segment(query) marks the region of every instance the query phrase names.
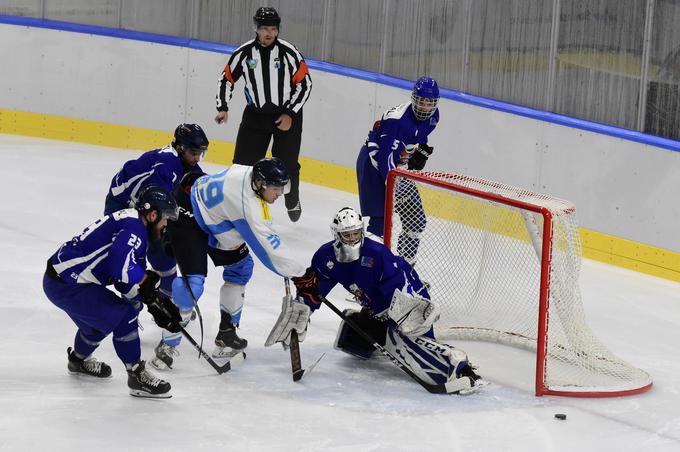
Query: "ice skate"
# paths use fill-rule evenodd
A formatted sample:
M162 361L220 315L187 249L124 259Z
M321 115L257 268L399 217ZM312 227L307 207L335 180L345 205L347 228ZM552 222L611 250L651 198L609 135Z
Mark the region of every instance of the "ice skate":
M165 370L172 369L173 363L175 357L179 356L179 350L175 347L167 344L162 341L154 348L155 356L150 362L151 366L159 370Z
M213 358L224 359L231 358L240 353L245 351L248 343L246 339L243 339L238 336L234 325L230 325L223 329L220 330L215 340L215 348L212 354Z
M289 208L287 208L287 212L289 217L292 222L296 222L299 220L302 211L300 202L298 199L298 201L293 207Z
M128 386L130 389L130 395L137 397L148 398L169 398L173 396L170 394L171 384L156 377L145 368L145 361L140 361L134 365L131 369L128 369Z
M111 367L105 363L97 360L94 357L90 356L86 358L78 358L72 348L68 347L67 351L68 355L68 369L70 374L75 375L85 375L100 378L110 378L112 373Z

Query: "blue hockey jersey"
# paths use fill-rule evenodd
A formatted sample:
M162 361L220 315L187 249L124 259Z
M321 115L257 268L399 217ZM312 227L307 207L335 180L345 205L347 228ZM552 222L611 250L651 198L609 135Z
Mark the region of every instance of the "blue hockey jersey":
M142 187L153 184L161 186L171 192L179 183L184 174L191 171L202 171L199 165L189 168L185 168L181 158L171 145L166 147L146 152L137 159L126 162L123 167L112 179L109 191L109 196L115 203L125 207L132 206L137 199L137 194Z
M79 235L62 245L54 255L50 258L50 262L59 276L68 284L96 284L104 286L111 284L128 300L137 300L138 283L143 279L146 267L147 235L146 228L136 209L124 209L101 218L90 225Z
M384 245L365 237L359 259L348 263L338 262L333 249L333 242L329 242L321 246L312 257L312 267L317 275L321 295L326 296L338 283L354 295L357 301L364 307L369 308L374 316L381 316L389 308L395 289L407 293L417 293L424 297L430 297L414 269L401 256L396 256ZM319 305L306 298L305 302L313 309L318 309Z
M393 107L385 112L376 122L358 156L356 165L361 211L362 215L373 217L384 217L385 186L388 173L390 169L406 166L413 150L418 144L427 144L429 135L435 128L439 120L439 110L436 110L432 117L425 121L416 121L410 102Z

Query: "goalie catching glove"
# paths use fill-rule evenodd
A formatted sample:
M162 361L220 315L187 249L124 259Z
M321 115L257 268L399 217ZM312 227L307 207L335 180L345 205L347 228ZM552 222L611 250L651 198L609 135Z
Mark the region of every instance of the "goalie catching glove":
M295 299L286 295L283 299L282 311L267 339L265 343L266 347L278 342L282 342L285 346L289 346L291 337L291 333L294 329L298 335L298 341L303 343L309 321L311 310L301 299Z
M439 320L440 312L440 307L428 299L415 294L404 293L395 289L391 304L388 310L388 317L394 321L397 325L399 330L405 335L413 337L421 336L429 331L435 321Z
M420 143L415 151L410 157L408 161L408 170L422 170L433 151L433 147Z
M140 285L138 292L140 300L147 306L147 309L154 319L155 323L160 327L173 333L177 333L181 331L180 323L182 318L176 305L172 302L171 298L159 292L158 287L160 281L160 277L157 273L147 270L146 276Z
M312 267L308 267L303 275L299 277L292 277L291 279L296 287L298 297L303 297L316 305L321 305L321 295L319 290L317 277Z

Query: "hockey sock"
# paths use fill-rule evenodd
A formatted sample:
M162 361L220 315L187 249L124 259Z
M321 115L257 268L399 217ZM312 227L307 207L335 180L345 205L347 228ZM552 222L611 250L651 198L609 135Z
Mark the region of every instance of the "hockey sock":
M232 324L239 324L240 322L242 308L244 303L245 289L245 285L236 284L225 282L222 286L220 292L220 309L222 313L222 320L224 323L225 314L229 315ZM220 330L224 329L221 323Z
M184 277L175 278L172 284L172 300L177 306L180 312L190 311L193 310L194 300L197 302L200 298L204 290L204 284L205 278L203 275L191 274Z
M106 334L91 328L80 328L76 333L74 341L74 352L76 356L83 359L91 355L101 342L106 336Z
M113 331L113 342L116 353L123 363L133 363L139 361L141 356L141 346L138 331L138 326L137 313L134 308L130 307Z

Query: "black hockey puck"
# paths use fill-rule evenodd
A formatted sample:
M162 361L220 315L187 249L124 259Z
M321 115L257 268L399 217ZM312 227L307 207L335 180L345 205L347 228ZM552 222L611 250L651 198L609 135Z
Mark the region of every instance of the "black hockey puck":
M555 418L561 420L566 420L567 416L567 415L562 413L558 413L554 415Z

